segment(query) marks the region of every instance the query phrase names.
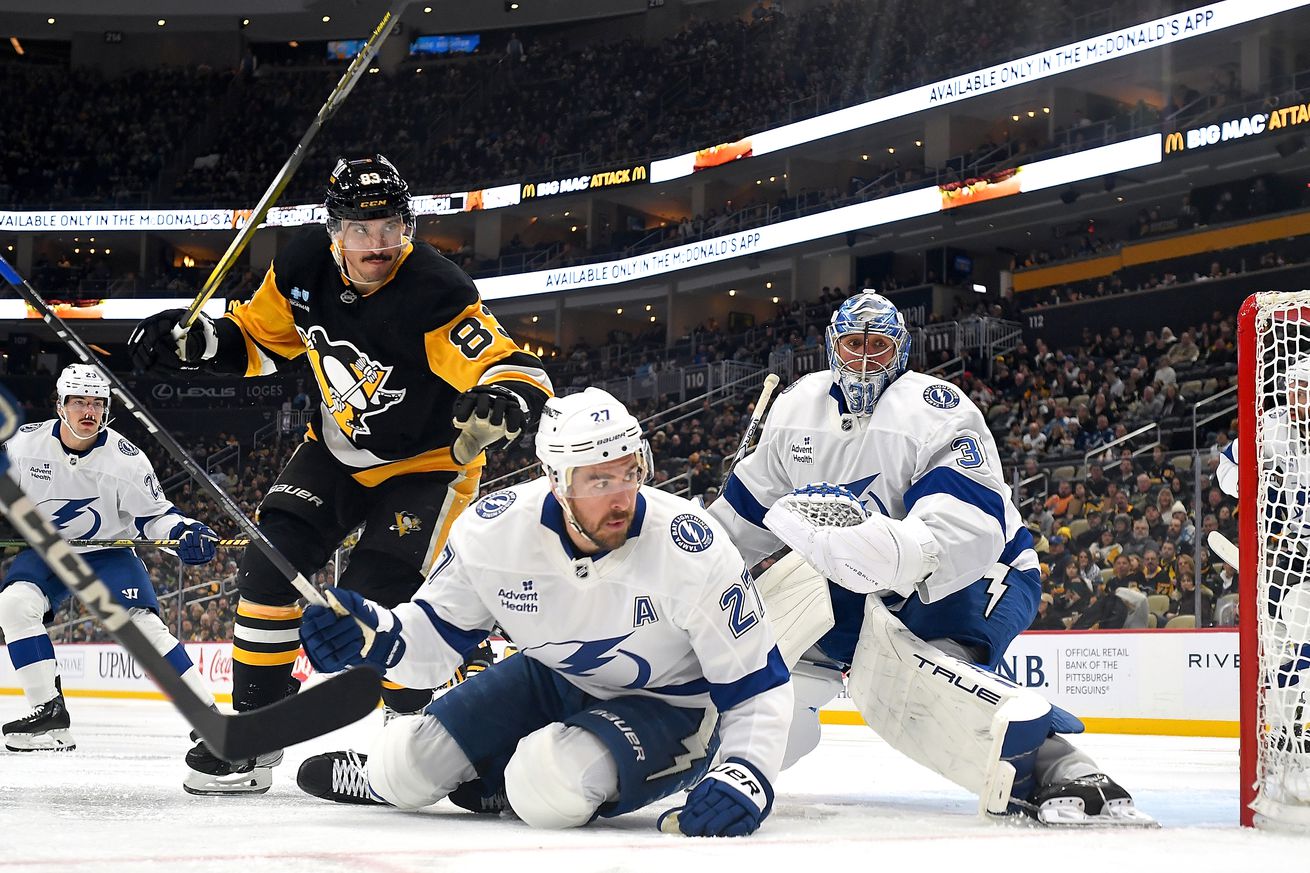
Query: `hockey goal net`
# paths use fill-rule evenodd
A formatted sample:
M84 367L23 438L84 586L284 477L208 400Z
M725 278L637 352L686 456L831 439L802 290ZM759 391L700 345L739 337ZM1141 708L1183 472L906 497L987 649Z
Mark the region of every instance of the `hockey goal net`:
M1239 318L1239 438L1238 443L1239 499L1242 824L1310 831L1310 730L1305 729L1310 688L1310 292L1271 292L1252 295L1244 303Z

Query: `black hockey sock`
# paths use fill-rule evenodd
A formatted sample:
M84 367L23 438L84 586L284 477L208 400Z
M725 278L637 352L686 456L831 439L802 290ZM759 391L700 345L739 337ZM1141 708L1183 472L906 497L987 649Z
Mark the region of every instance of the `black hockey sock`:
M393 687L392 683L384 682L382 697L387 706L398 713L405 714L417 713L431 702L433 693L431 689L412 689L400 687Z
M248 601L243 598L238 604L233 647L233 707L238 712L256 709L279 701L287 695L295 660L300 646L299 633L301 610L299 606L269 606Z

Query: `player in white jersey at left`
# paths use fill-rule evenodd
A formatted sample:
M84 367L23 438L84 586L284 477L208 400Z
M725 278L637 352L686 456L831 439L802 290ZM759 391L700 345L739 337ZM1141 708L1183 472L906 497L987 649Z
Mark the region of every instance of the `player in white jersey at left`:
M148 458L131 442L109 427L110 383L94 366L77 364L66 367L57 380L56 419L24 425L5 445L13 478L67 539L178 539L177 554L186 564L202 564L214 558L216 537L208 525L184 515L165 498ZM12 751L69 750L76 748L60 685L53 644L42 623L72 595L33 549L18 553L0 584L0 630L31 712L2 726L6 748ZM158 600L144 565L130 547L73 547L104 582L135 623L198 695L208 699L211 695L183 647L158 617Z
M650 452L636 419L606 391L592 389L547 401L535 445L546 475L485 497L454 523L445 550L413 600L389 611L347 590L330 590L351 615L310 606L301 635L312 664L325 672L367 663L406 687L432 687L449 678L464 656L498 624L521 650L435 699L421 714L388 722L366 758L336 752L307 760L298 779L301 787L319 796L346 802L382 801L404 809L426 806L472 785L485 800L504 797L518 818L537 828L567 828L630 812L683 789L692 788L676 824L686 835L729 836L751 834L770 811L793 705L790 680L740 555L722 529L687 500L644 486L650 471ZM367 642L359 622L374 629Z
M1032 539L1010 499L993 438L979 409L953 385L908 369L910 334L892 302L867 290L839 306L827 331L830 370L805 375L780 395L766 419L757 449L735 468L709 513L727 529L751 566L788 545L794 553L778 563L805 560L809 575L793 569L786 585L813 585L832 610L800 646L817 643L792 670L797 704L787 757L788 764L818 745L818 708L841 689L840 672L849 669L850 694L869 724L893 747L980 795L980 811L995 814L1022 810L1047 823L1149 824L1124 790L1055 731L1081 731L1081 723L1026 689L1018 688L992 673L1012 639L1031 624L1042 589ZM801 651L784 628L794 623L780 602L813 603L813 598L778 601L773 567L757 580L784 651Z

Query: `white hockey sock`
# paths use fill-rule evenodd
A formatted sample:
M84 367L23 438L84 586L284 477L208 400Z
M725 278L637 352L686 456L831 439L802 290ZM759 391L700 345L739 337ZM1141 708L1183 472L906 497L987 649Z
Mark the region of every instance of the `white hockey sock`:
M173 636L155 613L141 608L131 608L130 613L132 620L149 640L154 648L167 659L191 690L203 699L212 700L212 693L201 677L198 670L186 652L184 645Z
M52 643L42 623L43 616L49 607L48 600L36 585L26 581L16 581L0 592L0 629L8 642L6 648L28 704L34 708L56 696L55 678L57 674L57 664Z

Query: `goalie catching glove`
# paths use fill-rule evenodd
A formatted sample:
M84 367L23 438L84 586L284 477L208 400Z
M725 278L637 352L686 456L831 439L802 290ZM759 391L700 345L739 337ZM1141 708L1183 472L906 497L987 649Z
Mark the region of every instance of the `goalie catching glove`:
M129 352L133 368L141 373L156 369L173 370L196 370L215 359L218 349L218 338L214 321L201 312L190 328L179 328L179 321L187 315L184 309L169 309L143 319L133 330L128 341Z
M507 446L518 438L529 415L529 405L518 393L499 385L476 385L459 395L452 406L454 423L462 432L452 448L452 455L456 463L463 465L469 463L486 448Z
M330 607L312 604L306 607L301 628L301 637L307 655L314 668L320 672L332 673L363 664L383 674L402 659L406 647L401 635L402 624L392 612L352 591L339 588L329 588L323 592Z
M926 525L918 518L893 519L879 514L868 514L853 494L843 486L822 483L803 487L779 499L764 517L765 526L827 578L856 593L892 592L907 598L915 594L920 583L933 573L939 565L939 547Z

